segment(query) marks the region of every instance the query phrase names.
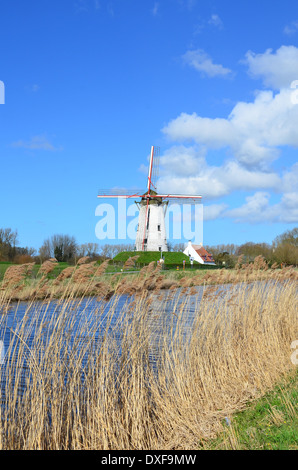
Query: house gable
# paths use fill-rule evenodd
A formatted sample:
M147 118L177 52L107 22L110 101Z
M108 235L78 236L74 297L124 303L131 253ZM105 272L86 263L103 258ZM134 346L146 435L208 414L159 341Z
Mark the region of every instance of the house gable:
M202 264L215 264L212 254L208 253L206 249L201 245L192 245L190 241L187 246L183 253L194 258L194 260Z

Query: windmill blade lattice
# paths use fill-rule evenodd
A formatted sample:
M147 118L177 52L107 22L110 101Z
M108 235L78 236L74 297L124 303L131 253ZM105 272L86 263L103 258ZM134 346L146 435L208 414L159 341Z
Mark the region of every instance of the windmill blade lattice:
M157 191L157 182L159 174L159 170L160 154L160 148L158 147L154 147L153 150L153 161L152 170L151 183L154 188L155 191Z
M112 189L100 189L98 192L98 197L101 198L105 198L103 197L110 198L114 198L112 197L121 198L121 197L125 198L142 197L144 190L142 189L133 189L119 188L116 188Z

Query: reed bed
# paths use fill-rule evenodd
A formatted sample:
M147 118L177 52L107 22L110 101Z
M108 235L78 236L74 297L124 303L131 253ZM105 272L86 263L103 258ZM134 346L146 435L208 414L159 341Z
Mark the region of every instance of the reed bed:
M2 292L0 325L10 331L10 342L1 371L2 380L0 418L0 449L127 450L190 450L204 448L206 443L223 429L223 420L246 406L248 402L260 396L293 370L290 345L298 337L297 324L297 283L291 276L280 281L271 276L269 282L231 284L228 289L214 291L212 286L206 287L203 299L199 302L196 295L187 295L197 284L185 282L186 293L176 289L177 280L164 278L153 265L132 283L131 278L116 277L108 283L104 280L104 267L98 272L98 267L88 263L79 267L89 266L88 271L77 271L80 281L68 282L72 277L62 280L62 286L52 285L46 297L51 302L38 302L37 286L20 322L14 327L5 324L6 312L12 305L9 296ZM83 297L91 288L103 293L96 303ZM135 295L123 297L133 286ZM102 299L111 292L108 306ZM187 320L192 310L192 321ZM62 291L57 296L57 287Z
M250 283L258 281L276 281L283 282L289 280L298 281L298 269L292 266L285 267L281 269L276 265L269 266L263 257L255 257L254 263L243 264L240 256L235 270L223 269L205 272L199 271L171 271L167 272L154 262L144 267L137 273L118 272L113 275L105 274L109 260L104 261L100 266L86 257L81 258L76 265L65 268L54 280L49 276L54 270L57 264L55 259L46 260L40 268L36 278L31 277L34 263L12 266L7 269L3 280L0 284L0 303L14 301L37 300L68 297L73 296L79 298L83 296L98 296L107 300L114 295L127 295L142 296L144 292L161 292L167 289L176 290L182 287L188 294L191 287L229 284ZM131 267L135 260L130 257L124 269Z

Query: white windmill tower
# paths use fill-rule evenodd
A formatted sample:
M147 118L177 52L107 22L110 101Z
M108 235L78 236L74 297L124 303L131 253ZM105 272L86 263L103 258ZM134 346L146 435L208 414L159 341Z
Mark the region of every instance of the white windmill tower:
M159 148L152 146L150 156L148 177L147 184L147 190L144 194L140 191L127 191L123 194L118 191L100 191L99 198L142 198L138 201L135 201L139 208L139 220L136 237L135 247L136 251L168 251L165 221L165 216L167 207L170 202L180 203L185 202L189 203L191 202L196 203L201 200L202 196L198 195L194 195L162 194L158 193L156 186L156 180L158 176L159 152Z

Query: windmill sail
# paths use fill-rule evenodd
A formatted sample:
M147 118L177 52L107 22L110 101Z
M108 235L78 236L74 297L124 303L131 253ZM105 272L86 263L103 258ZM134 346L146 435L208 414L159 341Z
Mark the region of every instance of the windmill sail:
M116 188L112 189L100 189L98 192L98 198L127 198L142 197L144 190L140 189L133 189L119 188Z
M152 160L151 183L151 186L153 186L154 190L157 191L157 182L159 174L159 167L160 153L160 149L161 148L153 146L151 150Z
M173 203L180 204L197 204L201 203L202 197L201 195L181 194L168 194L162 193L164 194L158 194L151 196L154 198L162 198L163 200L167 200L167 202L173 204Z

